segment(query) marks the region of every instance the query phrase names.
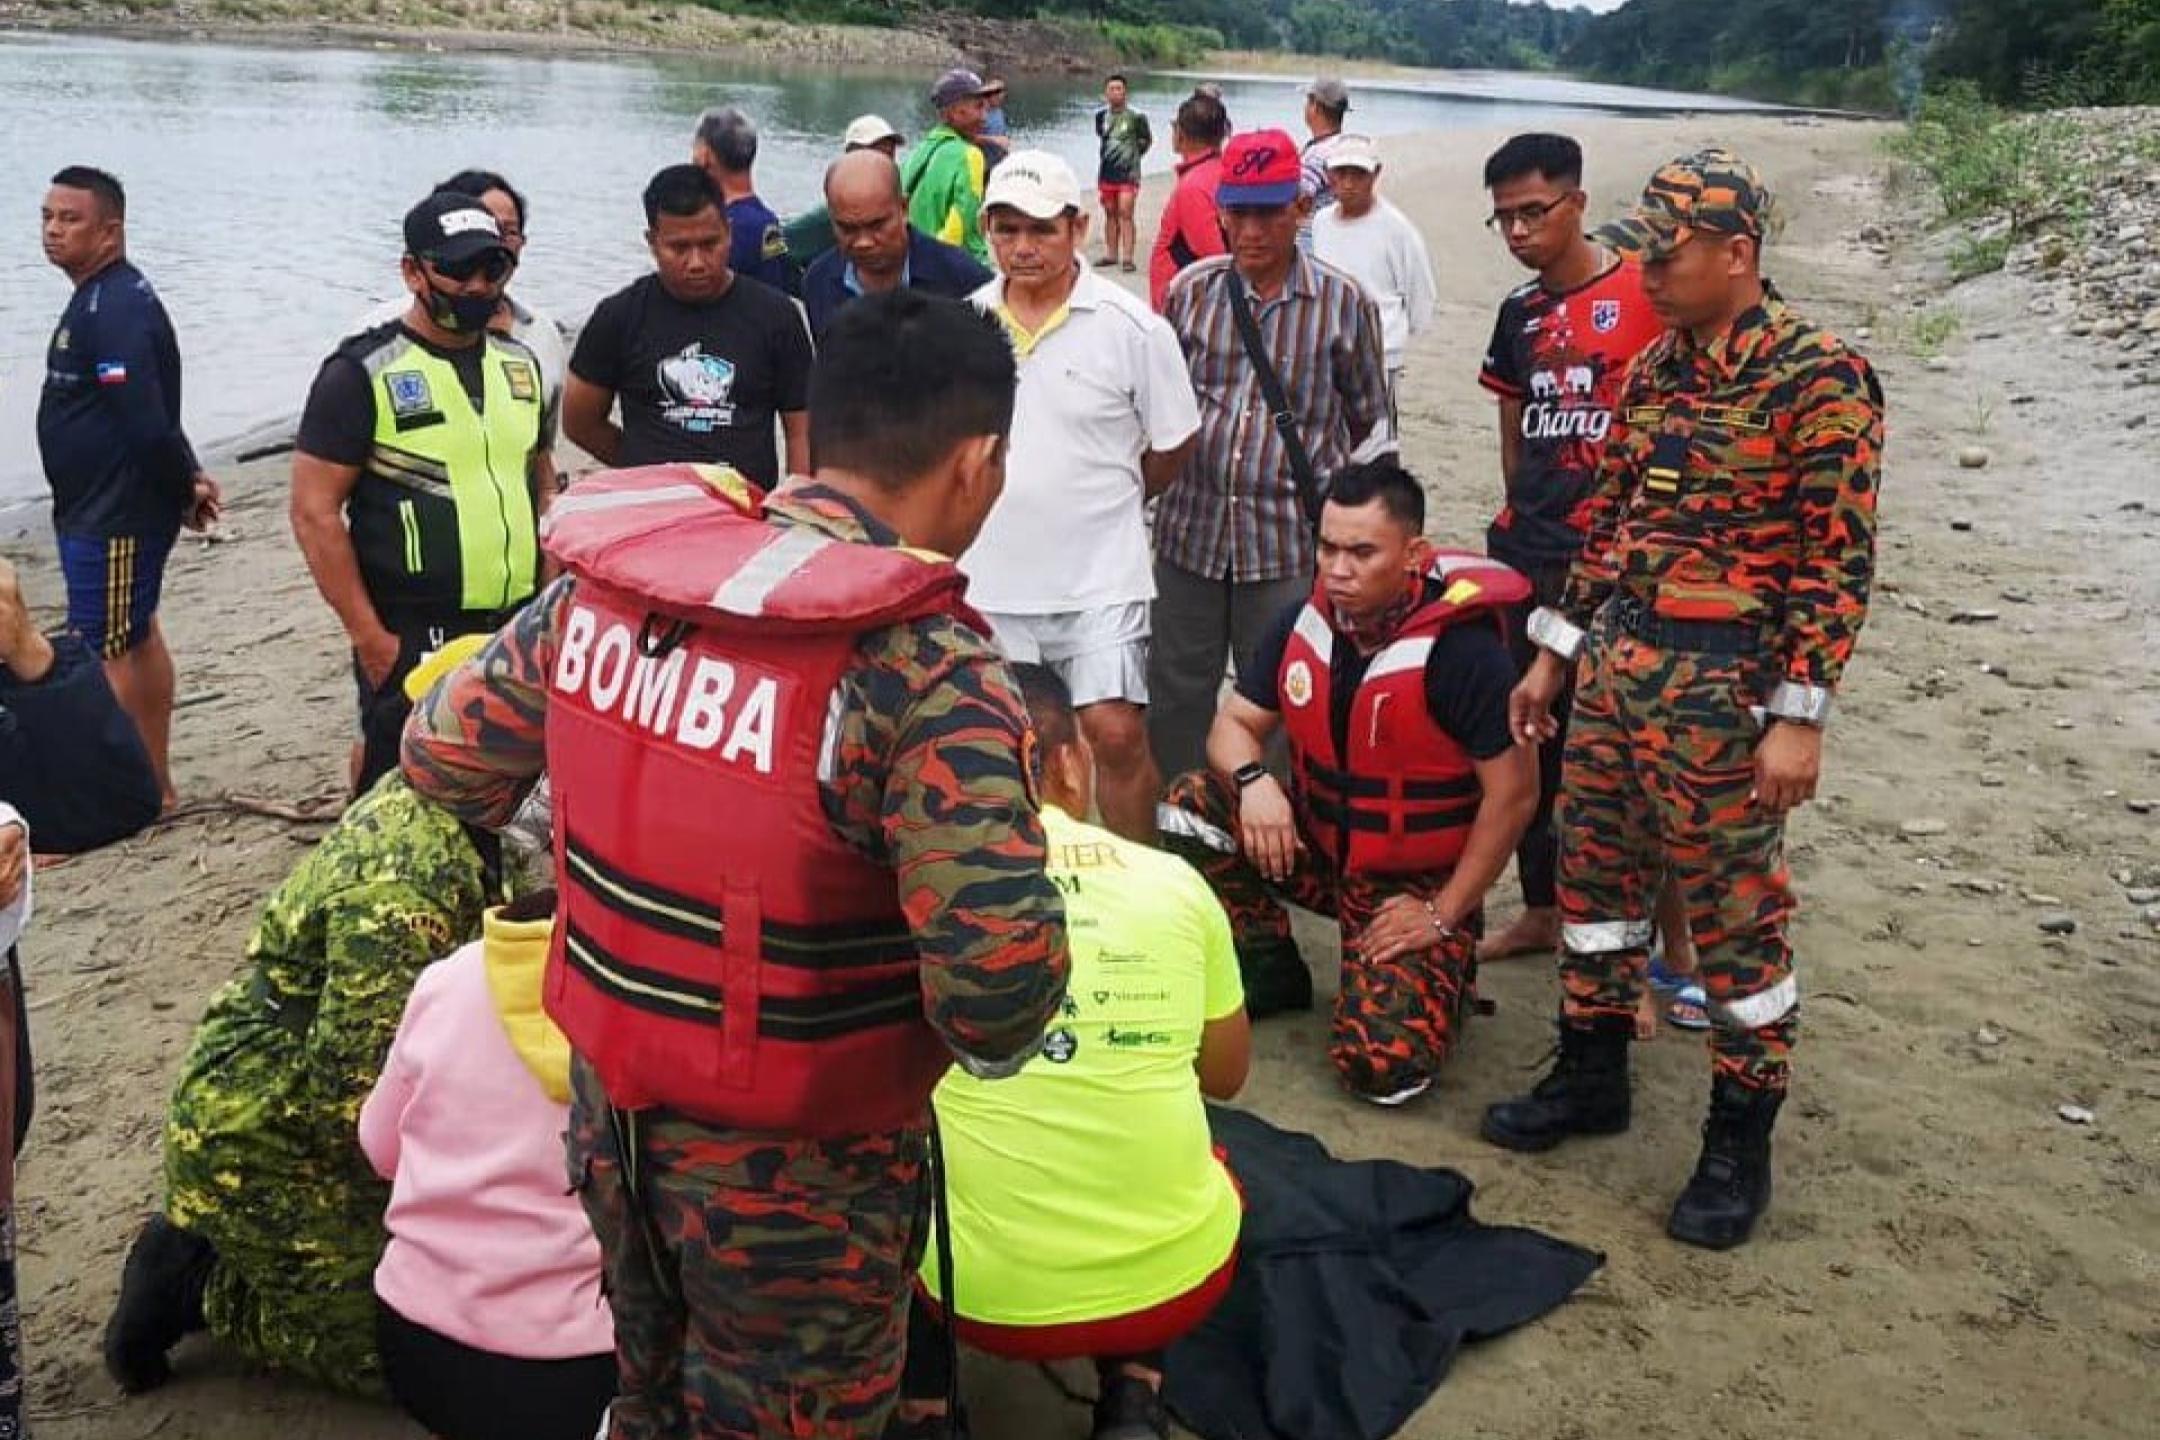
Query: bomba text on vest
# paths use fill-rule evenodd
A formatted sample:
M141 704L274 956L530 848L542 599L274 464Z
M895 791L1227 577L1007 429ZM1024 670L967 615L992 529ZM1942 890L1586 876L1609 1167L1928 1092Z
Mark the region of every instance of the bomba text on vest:
M776 678L710 655L694 655L688 645L675 647L657 657L642 652L635 629L617 620L602 622L591 609L573 603L565 624L553 681L555 690L576 698L596 714L613 717L686 748L708 752L718 746L720 759L729 763L746 759L761 774L772 774L780 686ZM739 689L745 692L730 712Z

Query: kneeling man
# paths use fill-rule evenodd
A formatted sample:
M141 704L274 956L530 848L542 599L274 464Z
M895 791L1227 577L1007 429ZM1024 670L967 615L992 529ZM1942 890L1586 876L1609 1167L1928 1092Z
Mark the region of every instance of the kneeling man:
M1398 1105L1428 1090L1454 1043L1458 1018L1472 995L1474 944L1485 896L1534 812L1538 776L1523 750L1510 748L1506 709L1515 670L1504 640L1504 610L1530 593L1521 575L1480 555L1435 551L1423 537L1424 494L1414 478L1387 461L1339 471L1322 512L1315 591L1276 619L1218 712L1207 740L1208 769L1175 779L1159 814L1165 845L1194 859L1231 913L1252 1014L1310 1007L1311 978L1292 940L1283 900L1338 918L1342 945L1341 983L1331 1029L1330 1058L1350 1091L1377 1104ZM1287 791L1263 764L1264 745L1278 729L1287 733L1293 779Z

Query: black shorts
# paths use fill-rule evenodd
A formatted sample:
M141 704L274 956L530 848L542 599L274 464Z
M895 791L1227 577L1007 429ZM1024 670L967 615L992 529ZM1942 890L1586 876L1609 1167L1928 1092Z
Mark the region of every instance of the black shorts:
M455 612L440 618L385 617L386 626L400 639L397 659L381 687L369 684L355 653L353 664L363 756L355 794L365 794L381 776L398 767L403 731L413 703L404 692L404 681L427 655L456 637L475 633L492 633L511 612Z
M592 1440L617 1387L614 1353L557 1360L523 1359L477 1350L410 1321L377 1298L377 1339L387 1387L398 1405L438 1440Z

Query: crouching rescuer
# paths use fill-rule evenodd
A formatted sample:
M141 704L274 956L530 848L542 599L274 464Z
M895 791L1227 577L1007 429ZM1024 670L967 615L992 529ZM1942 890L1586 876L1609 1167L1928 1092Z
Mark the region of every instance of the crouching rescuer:
M1063 998L1068 964L1061 900L1045 869L1045 835L1024 758L1027 713L953 567L1000 491L1016 370L1004 337L964 305L905 291L862 299L833 324L811 386L816 473L763 497L730 471L680 465L592 476L557 509L545 542L566 575L415 711L407 762L460 809L487 814L502 803L505 777L546 764L553 784L561 903L545 1003L575 1049L569 1162L603 1252L620 1368L611 1437L878 1437L897 1394L909 1284L924 1248L929 1095L951 1060L993 1079L1022 1066ZM944 377L931 395L907 381L923 372Z
M1200 868L1231 915L1251 1013L1309 1008L1312 979L1292 940L1283 900L1339 919L1343 958L1328 1053L1351 1092L1381 1105L1402 1104L1429 1089L1454 1046L1474 988L1474 948L1484 894L1505 866L1537 804L1534 760L1511 743L1506 706L1516 677L1502 629L1506 609L1531 593L1523 576L1480 555L1435 551L1423 536L1424 494L1415 479L1389 461L1339 471L1321 515L1315 590L1279 615L1215 718L1208 740L1209 768L1173 780L1158 816L1164 843ZM1262 762L1265 744L1278 730L1287 737L1293 780L1287 791Z

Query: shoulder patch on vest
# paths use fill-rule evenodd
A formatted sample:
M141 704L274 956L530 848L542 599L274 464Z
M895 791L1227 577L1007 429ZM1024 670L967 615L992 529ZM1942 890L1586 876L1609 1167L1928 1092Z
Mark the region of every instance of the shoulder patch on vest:
M1466 604L1481 593L1481 587L1473 580L1464 578L1455 580L1449 584L1443 593L1442 598L1445 603L1458 606Z
M1313 679L1310 667L1304 659L1293 661L1285 672L1282 688L1284 699L1290 704L1302 707L1310 702L1313 694Z
M431 390L426 375L417 371L397 371L385 375L384 381L393 414L400 417L411 416L431 411L434 407Z
M515 400L530 401L536 398L538 393L537 377L533 365L525 360L508 359L501 362L503 375L510 394Z

